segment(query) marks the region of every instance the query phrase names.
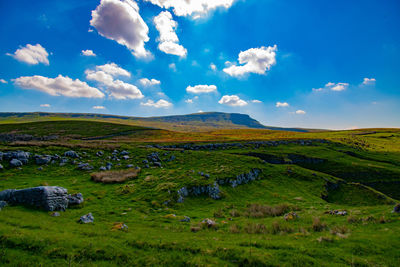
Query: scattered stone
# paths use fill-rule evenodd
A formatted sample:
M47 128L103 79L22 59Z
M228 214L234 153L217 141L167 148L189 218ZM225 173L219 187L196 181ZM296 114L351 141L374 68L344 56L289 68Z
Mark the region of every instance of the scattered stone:
M11 189L5 190L0 192L0 200L6 201L12 204L20 204L32 206L39 208L42 208L48 211L65 210L68 206L67 189L61 187L53 186L41 186L39 187L30 188L19 190Z
M148 164L149 163L148 160L143 160L142 163L144 164Z
M392 212L395 213L400 213L400 203L398 204L394 207L394 208Z
M111 170L111 169L113 165L111 162L107 162L106 164L106 168L107 170Z
M104 155L104 152L102 151L98 151L97 153L96 151L96 156L100 157Z
M1 200L0 203L0 211L9 204L5 201Z
M94 218L92 214L93 213L88 213L88 214L81 216L79 220L77 221L80 223L86 224L88 223L92 223L94 222Z
M75 194L69 195L67 196L68 200L68 205L78 205L84 202L84 199L82 194L80 193Z
M129 155L129 152L127 151L123 151L119 154L122 156Z
M113 231L118 230L126 231L128 230L128 226L126 224L121 222L116 222L118 223L114 223L114 226L113 224L112 230L115 230Z
M65 158L66 157L75 158L79 158L79 156L76 152L71 150L72 151L68 151L64 153Z
M162 165L160 162L155 162L152 164L156 167L160 167L161 169Z
M60 160L60 164L64 164L68 163L69 159L68 161L68 158L61 158Z
M131 158L127 155L125 155L121 158L125 160L127 160Z
M284 219L287 221L295 220L299 218L299 216L294 212L290 212L284 215Z
M342 211L338 210L332 210L330 211L326 211L325 214L328 214L342 216L346 216L348 214L347 211L343 210Z
M4 169L4 168L0 163L0 171Z
M50 215L53 217L59 217L60 215L60 213L58 212L54 212Z
M10 166L13 167L19 167L23 166L23 164L20 160L16 159L12 159L10 162Z
M191 218L187 216L183 216L185 217L179 221L183 222L190 222Z
M42 171L43 169L43 167L38 167L37 169L38 171Z
M52 157L48 155L40 155L36 157L36 164L39 165L44 165L50 163L52 159Z
M125 167L128 168L133 168L135 166L133 164L129 164Z
M208 228L215 228L217 226L216 222L210 219L206 218L207 219L204 219L201 223L207 227Z
M101 171L105 171L108 169L104 166L102 166L98 169Z
M77 169L87 171L93 170L94 168L88 163L82 163L78 165L77 168Z
M151 167L147 164L143 167L145 168L149 168Z

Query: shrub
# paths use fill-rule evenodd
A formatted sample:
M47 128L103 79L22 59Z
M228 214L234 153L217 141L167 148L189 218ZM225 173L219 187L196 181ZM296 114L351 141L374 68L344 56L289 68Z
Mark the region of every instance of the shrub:
M266 232L266 228L265 225L261 224L248 223L244 228L245 231L250 234L261 234Z
M240 227L238 225L235 224L233 225L229 228L229 230L232 234L233 233L240 233Z
M96 182L107 183L121 183L126 181L137 177L141 169L139 168L137 169L118 170L116 171L105 171L93 173L91 175L91 179Z
M267 217L272 217L281 216L288 212L290 208L288 204L281 204L276 206L272 206L256 204L249 204L245 212L246 217L260 218Z
M352 215L347 218L347 222L352 224L354 223L358 223L360 222L360 218L359 218L355 216Z
M223 212L222 209L218 209L218 210L214 212L214 218L224 218L225 217Z
M344 235L350 232L350 231L347 227L343 225L344 226L337 226L333 227L330 231L331 234L336 235Z
M330 242L328 243L334 242L334 239L332 237L326 236L322 236L318 238L317 237L317 241L321 243L324 242Z
M240 217L240 212L239 211L234 209L235 210L231 210L230 212L230 215L233 217Z
M289 227L290 226L283 225L279 222L278 221L274 221L272 224L270 231L272 234L287 233L292 233L294 231L293 228Z
M326 223L321 222L320 218L318 217L314 217L313 220L312 227L313 231L318 232L324 231L327 227Z

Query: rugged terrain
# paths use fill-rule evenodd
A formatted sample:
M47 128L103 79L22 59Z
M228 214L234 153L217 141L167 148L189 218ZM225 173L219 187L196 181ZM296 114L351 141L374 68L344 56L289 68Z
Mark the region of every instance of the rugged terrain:
M194 265L321 266L398 266L400 243L400 213L392 212L400 197L400 129L368 129L349 131L294 132L263 129L232 129L209 128L205 131L175 131L136 124L87 119L75 120L60 117L47 121L23 123L5 123L0 125L1 151L0 189L22 189L40 186L56 186L66 188L71 195L82 194L84 202L69 206L65 211L48 211L44 208L10 203L0 210L0 263L7 266L44 265L95 266L126 265ZM77 223L81 217L91 213L95 220L86 217L89 223ZM11 164L12 159L19 159L22 165ZM186 130L193 124L186 123Z

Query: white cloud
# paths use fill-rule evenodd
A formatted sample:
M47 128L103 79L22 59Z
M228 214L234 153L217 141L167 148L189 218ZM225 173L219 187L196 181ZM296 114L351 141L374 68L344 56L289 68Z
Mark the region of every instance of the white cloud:
M232 106L244 106L248 104L247 102L241 99L236 95L225 95L220 99L218 103L221 104Z
M364 78L364 81L363 79L362 85L368 85L366 86L371 85L375 85L376 81L376 79L374 78Z
M115 77L116 76L124 76L129 77L132 75L128 71L118 66L118 65L114 63L110 63L104 65L96 66L96 70L105 72Z
M2 79L0 79L0 83L5 84L9 83L5 80L3 79Z
M156 85L160 85L162 83L158 80L154 79L143 78L139 80L139 83L143 86L147 87Z
M83 82L77 79L73 81L71 78L60 75L55 78L50 78L36 75L34 76L26 76L15 79L13 81L16 85L24 89L32 89L40 91L48 94L54 96L78 97L95 98L103 98L105 94L96 88L91 87L85 82Z
M184 101L189 104L193 104L194 103L193 99L188 99Z
M182 57L186 57L187 51L183 46L179 44L179 39L175 32L178 25L176 21L173 20L170 12L164 11L154 18L154 22L157 30L158 30L160 35L158 39L159 43L158 48L165 53L174 55Z
M295 113L299 115L303 115L307 113L306 112L302 110L297 110Z
M209 11L213 10L220 7L228 9L230 7L231 7L235 0L144 0L158 6L168 9L172 7L176 16L192 16L193 19L197 19L207 15Z
M161 99L159 101L155 102L152 100L148 100L147 102L141 103L141 105L146 106L148 106L158 108L168 108L172 106L172 103L169 102L165 100Z
M35 65L42 63L49 66L48 53L44 47L43 48L40 44L32 45L28 44L24 47L20 47L20 48L16 50L14 54L11 54L7 53L6 55L12 56L14 58L19 61L24 62L28 64Z
M41 104L40 107L49 108L52 106L49 104Z
M107 109L103 106L94 106L91 108L98 110L102 110Z
M279 107L277 108L282 107L289 107L289 104L286 102L278 102L276 103L276 107Z
M126 46L132 53L135 57L142 58L148 58L152 56L150 52L145 49L145 44L149 39L148 34L149 30L148 27L140 15L137 3L131 0L101 0L100 4L92 12L92 18L89 24L94 27L101 36L115 41L122 45Z
M277 47L275 44L273 47L269 46L270 47L253 48L240 52L239 57L239 62L243 66L232 65L222 70L231 76L239 77L249 73L264 74L274 65L276 64L276 55Z
M322 88L316 88L318 89L313 88L313 91L318 92L327 90L336 91L342 91L346 90L349 86L349 84L347 83L335 83L329 82Z
M110 97L121 100L128 99L140 99L144 97L141 91L134 85L124 82L120 80L115 80L114 77L123 76L130 77L131 75L129 72L114 63L102 65L100 66L96 66L95 70L91 70L89 69L85 71L86 79L99 82L107 91Z
M217 69L216 65L213 63L210 64L210 69L214 71L218 70Z
M177 71L176 64L175 63L171 63L171 65L170 63L168 67L172 70L176 72Z
M81 53L81 55L86 56L90 56L88 57L92 56L94 57L97 55L91 50L82 50Z
M262 101L258 100L253 100L250 102L255 103L262 103Z
M192 86L188 86L186 89L187 92L190 93L198 94L203 93L208 93L215 92L217 91L217 87L214 85L197 85L193 87Z

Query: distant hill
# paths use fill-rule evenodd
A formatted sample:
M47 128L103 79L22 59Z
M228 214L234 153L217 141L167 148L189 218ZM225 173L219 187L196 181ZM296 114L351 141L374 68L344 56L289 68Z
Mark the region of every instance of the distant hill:
M156 117L134 117L102 114L82 113L57 113L35 112L18 113L8 112L2 112L0 115L0 123L16 123L42 121L55 120L75 119L94 120L116 122L133 125L163 129L178 131L203 131L219 129L260 129L279 130L301 132L307 132L310 130L297 128L284 128L264 126L256 120L245 114L233 113L211 112L199 113L184 115L180 115Z

